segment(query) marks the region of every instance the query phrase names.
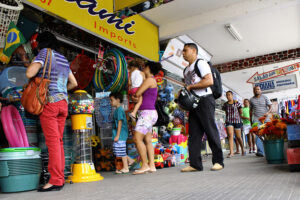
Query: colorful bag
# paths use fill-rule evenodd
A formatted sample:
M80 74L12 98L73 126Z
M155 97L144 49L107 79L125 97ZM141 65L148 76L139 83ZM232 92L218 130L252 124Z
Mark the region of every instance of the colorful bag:
M35 115L39 115L43 110L45 104L47 104L48 87L50 83L51 64L52 62L52 51L49 49L47 49L47 55L43 71L42 77L36 77L30 80L23 93L21 98L21 102L25 110L30 113ZM48 62L49 54L51 54L50 56L50 60L48 70L48 79L44 78Z

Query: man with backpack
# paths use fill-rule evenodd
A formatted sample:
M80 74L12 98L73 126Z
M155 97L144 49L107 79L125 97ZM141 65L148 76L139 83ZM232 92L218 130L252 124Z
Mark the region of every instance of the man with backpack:
M198 51L197 45L193 43L188 43L184 45L183 53L183 57L189 64L184 71L184 77L187 90L191 91L196 96L200 99L197 107L189 111L189 137L188 142L190 166L182 169L181 172L187 172L202 171L203 169L201 154L201 144L204 133L206 134L208 142L213 154L212 159L213 166L210 170L216 171L224 168L222 148L218 131L215 121L215 98L219 98L222 94L221 81L219 72L215 69L212 69L207 62L201 59L197 59Z

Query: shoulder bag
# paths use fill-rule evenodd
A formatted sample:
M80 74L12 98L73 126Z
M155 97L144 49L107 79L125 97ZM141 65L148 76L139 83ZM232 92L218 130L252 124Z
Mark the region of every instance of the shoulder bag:
M47 104L48 87L50 83L51 64L52 62L52 53L51 49L47 49L47 53L46 60L44 66L42 77L34 77L34 78L30 80L23 93L21 99L21 103L26 111L34 115L39 115L43 110L45 104ZM46 70L48 63L49 54L50 54L50 58L48 70L48 75L47 79L45 78L44 78Z

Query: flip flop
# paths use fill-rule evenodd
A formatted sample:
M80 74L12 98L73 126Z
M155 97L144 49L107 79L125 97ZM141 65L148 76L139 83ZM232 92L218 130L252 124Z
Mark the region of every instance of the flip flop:
M149 168L145 170L135 170L133 173L133 175L136 175L145 174L149 172L150 172L150 168Z
M116 170L116 174L125 174L129 173L129 169L128 171L120 170Z
M157 172L156 168L155 170L151 170L150 168L149 172L152 173L153 173Z
M235 155L229 155L231 154L227 155L227 158L230 158L234 156Z
M234 152L234 154L240 154L240 152Z
M129 113L129 115L130 119L134 122L136 122L137 118L133 115L131 114L133 113Z

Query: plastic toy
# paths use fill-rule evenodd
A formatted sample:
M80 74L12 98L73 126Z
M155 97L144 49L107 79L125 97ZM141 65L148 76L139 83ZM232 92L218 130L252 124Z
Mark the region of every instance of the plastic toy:
M186 134L185 127L183 124L180 124L175 127L177 128L181 128L181 134L185 135Z
M155 155L162 154L164 151L164 147L161 145L163 144L157 143L155 147L154 148L154 153Z
M160 155L155 155L154 158L155 167L158 168L164 168L164 161L162 156Z
M97 136L93 135L92 137L91 135L91 145L92 147L96 147L100 142L100 140L99 136Z
M164 91L168 94L172 93L174 89L172 85L171 84L167 84L167 85L164 90L166 90Z
M167 115L169 116L169 120L172 121L174 120L174 116L171 114Z
M159 94L160 100L166 102L167 100L167 98L168 94L166 92L162 91L160 91Z
M4 132L9 143L10 147L29 147L29 145L27 136L25 128L21 117L18 111L13 105L8 105L10 106L3 107L1 114L1 119L4 131Z
M170 109L168 107L164 107L164 109L165 113L169 115L170 113Z
M170 146L168 148L164 149L164 148L161 144L157 144L155 147L155 152L154 161L155 165L157 168L161 168L175 166L175 153L176 151L174 147Z
M172 130L174 127L173 121L172 123L171 121L168 125L167 130L172 131Z
M171 112L172 112L179 106L173 101L171 101L168 106Z
M176 147L179 159L179 163L181 164L185 163L186 160L188 156L187 141L187 137L181 134L179 135L172 135L170 138L169 143L175 147Z
M160 72L156 75L155 76L156 81L159 89L161 89L164 82L163 78L164 74L164 72L162 71L158 71Z
M183 124L183 122L180 118L176 117L175 117L173 121L173 124L176 126Z

